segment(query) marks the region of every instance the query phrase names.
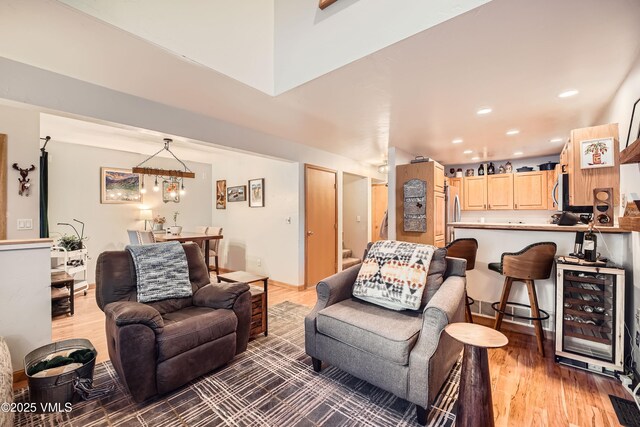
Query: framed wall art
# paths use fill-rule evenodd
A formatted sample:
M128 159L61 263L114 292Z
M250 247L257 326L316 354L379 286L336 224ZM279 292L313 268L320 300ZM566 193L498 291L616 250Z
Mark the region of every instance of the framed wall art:
M227 187L227 202L241 202L246 201L246 186L241 186Z
M406 232L426 232L426 192L427 186L425 181L417 179L413 179L406 182L403 186L403 197L404 201L403 206L403 230Z
M176 181L171 181L164 180L162 183L162 199L164 203L174 202L179 204L180 200L179 183Z
M264 177L259 179L248 180L249 202L249 207L265 207L264 190Z
M583 169L609 167L614 167L614 140L611 136L610 138L605 138L580 141L581 159L581 168Z
M121 169L115 168L101 167L101 203L106 204L121 204L142 203L142 195L140 191L141 187L141 178L139 174L132 173L131 169Z
M217 181L216 182L216 209L226 209L226 180L219 180Z

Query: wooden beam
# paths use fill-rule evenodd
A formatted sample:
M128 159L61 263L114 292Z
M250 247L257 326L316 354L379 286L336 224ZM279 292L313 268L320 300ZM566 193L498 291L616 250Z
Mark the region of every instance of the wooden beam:
M0 134L0 240L3 240L7 238L7 161L8 163L7 154L7 136L3 134Z
M338 0L320 0L319 4L319 8L323 10L337 1Z
M132 169L132 173L143 174L147 175L168 176L172 177L189 178L195 178L195 173L177 170L168 170L152 168L147 168L135 167Z

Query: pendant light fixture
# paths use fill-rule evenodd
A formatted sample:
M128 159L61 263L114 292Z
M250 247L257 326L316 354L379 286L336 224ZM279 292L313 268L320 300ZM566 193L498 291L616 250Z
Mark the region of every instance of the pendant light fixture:
M176 156L170 149L170 145L173 141L169 138L164 138L164 147L152 155L136 166L132 168L132 172L142 175L142 183L141 192L145 194L144 183L144 175L150 175L155 176L153 191L158 192L161 190L157 179L168 179L171 186L169 195L173 198L177 197L178 191L180 195L186 194L184 182L184 178L195 178L195 173L188 168L185 163ZM172 157L180 163L182 169L169 170L146 167L143 165L164 151L168 152Z

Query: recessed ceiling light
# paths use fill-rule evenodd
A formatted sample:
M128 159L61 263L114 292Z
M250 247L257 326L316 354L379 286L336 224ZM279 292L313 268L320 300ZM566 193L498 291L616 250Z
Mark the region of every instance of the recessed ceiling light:
M574 89L570 89L562 92L558 95L558 97L563 98L571 97L576 95L580 92L579 91Z
M453 139L452 142L454 144L458 144L463 142L463 139L459 138L455 138L457 139Z
M557 143L565 141L562 139L564 138L554 138L549 141L552 143Z
M466 150L462 153L465 154L470 154L474 151L470 150Z
M505 132L507 133L505 134L510 136L519 134L521 132L517 129L512 129Z
M517 156L522 155L523 155L523 152L521 151L517 151L513 153L513 154Z
M472 160L475 160L473 161L478 160L480 159L480 158L478 156L472 157L471 161Z
M488 114L492 112L492 109L488 107L483 107L477 111L477 114L480 115L484 115Z

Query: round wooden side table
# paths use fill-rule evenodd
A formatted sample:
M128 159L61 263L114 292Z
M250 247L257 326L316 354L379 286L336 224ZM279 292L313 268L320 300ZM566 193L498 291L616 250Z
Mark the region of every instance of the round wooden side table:
M445 330L452 338L464 344L464 352L461 371L458 400L458 411L456 417L456 427L481 427L494 426L493 408L491 393L491 380L489 370L487 348L499 348L509 344L506 336L500 332L481 325L461 322L448 325Z

